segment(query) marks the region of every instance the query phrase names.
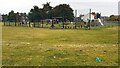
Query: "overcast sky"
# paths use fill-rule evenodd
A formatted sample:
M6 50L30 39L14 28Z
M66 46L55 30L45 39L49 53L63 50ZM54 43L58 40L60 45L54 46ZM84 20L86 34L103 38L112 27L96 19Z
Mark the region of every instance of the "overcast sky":
M14 10L16 12L24 12L28 13L33 6L36 5L40 7L40 8L44 7L41 5L44 4L47 2L51 2L51 6L53 6L53 7L57 5L65 3L65 4L69 4L73 10L78 10L78 14L83 14L89 12L89 11L87 10L91 8L93 12L96 11L94 12L98 12L102 14L102 16L108 16L113 14L116 15L118 14L118 4L119 0L0 0L0 13L2 14L6 14L12 10Z

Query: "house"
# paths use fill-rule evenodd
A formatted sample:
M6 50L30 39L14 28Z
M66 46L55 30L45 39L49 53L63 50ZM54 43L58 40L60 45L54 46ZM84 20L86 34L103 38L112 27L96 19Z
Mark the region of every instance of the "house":
M2 22L2 15L0 13L0 22Z

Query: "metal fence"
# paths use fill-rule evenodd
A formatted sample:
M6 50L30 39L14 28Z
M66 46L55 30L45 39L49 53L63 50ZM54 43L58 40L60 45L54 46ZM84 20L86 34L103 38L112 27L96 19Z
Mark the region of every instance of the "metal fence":
M54 24L53 28L51 23L43 22L33 22L35 23L31 22L32 23L19 24L19 22L16 22L16 25L15 22L6 22L5 21L4 26L20 26L29 27L42 28L50 28L63 29L76 29L87 28L84 22L62 22L54 23ZM104 26L118 26L120 22L116 21L105 21L103 22ZM93 27L97 27L101 26L100 23L91 22L91 29Z
M104 21L103 24L106 25L119 25L120 22L118 21Z

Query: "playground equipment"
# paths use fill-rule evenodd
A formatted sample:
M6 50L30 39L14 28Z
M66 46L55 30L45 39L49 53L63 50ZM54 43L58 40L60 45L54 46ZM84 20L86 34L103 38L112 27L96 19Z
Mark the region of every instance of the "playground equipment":
M94 14L89 13L81 17L82 21L86 22L87 23L90 21L88 20L93 21L95 21L99 23L100 23L101 27L102 26L104 25L101 20L100 18L96 18L96 15ZM93 22L91 22L91 23L92 23Z
M99 23L103 26L104 24L102 22L100 18L98 18Z

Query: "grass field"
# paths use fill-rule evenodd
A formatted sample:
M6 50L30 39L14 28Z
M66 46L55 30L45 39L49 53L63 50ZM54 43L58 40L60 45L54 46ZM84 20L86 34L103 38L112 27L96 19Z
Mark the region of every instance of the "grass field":
M118 27L116 26L103 27L95 28L91 30L77 29L58 29L40 28L21 27L9 26L3 26L2 29L2 44L3 42L2 49L2 64L6 66L6 65L23 66L65 66L117 66L118 64ZM101 59L100 63L96 61L96 57L102 58Z
M0 22L0 68L2 65L2 24Z

